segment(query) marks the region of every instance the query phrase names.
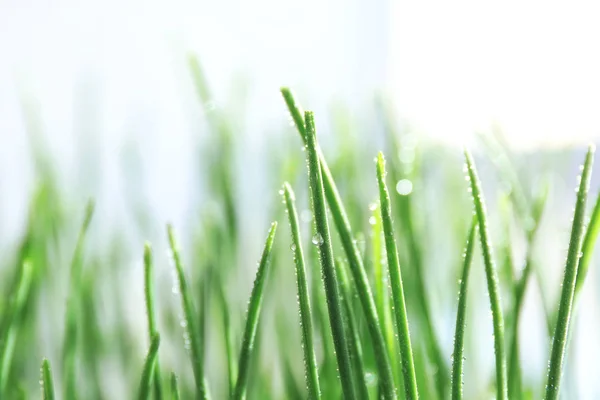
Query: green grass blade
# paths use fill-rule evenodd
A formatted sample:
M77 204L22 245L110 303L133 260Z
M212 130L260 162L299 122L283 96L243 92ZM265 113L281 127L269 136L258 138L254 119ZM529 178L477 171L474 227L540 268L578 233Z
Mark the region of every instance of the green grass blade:
M150 244L146 242L144 249L144 285L145 295L146 311L148 322L148 332L150 340L158 331L156 325L155 305L154 284L154 279L152 255L152 250ZM155 399L160 400L162 399L162 384L159 359L157 354L156 365L154 369L154 389Z
M588 271L592 256L600 229L600 193L597 197L595 205L584 237L581 251L582 255L579 261L579 265L577 270L577 274L575 290L575 300L576 300L583 287L584 282Z
M33 264L28 260L24 260L20 268L19 277L15 291L8 307L7 314L4 320L3 335L0 351L0 395L5 394L7 388L9 375L17 338L22 319L22 315L26 301L29 295L33 276Z
M248 311L239 359L237 379L234 392L233 399L237 400L241 400L245 398L250 370L251 358L259 322L263 295L273 243L277 227L277 223L273 222L269 231L256 275L252 292L250 297Z
M54 384L51 370L49 361L45 358L42 363L41 371L42 377L42 382L43 400L54 400L55 397L54 392Z
M495 356L496 360L496 377L497 399L503 400L507 399L507 378L505 348L504 337L504 321L500 296L498 274L493 260L492 247L488 227L485 204L480 182L472 156L469 151L465 149L465 156L467 167L468 176L476 215L478 220L480 238L484 262L493 323Z
M474 218L469 232L464 254L462 273L460 281L455 333L452 366L452 376L451 380L452 390L452 400L461 400L463 397L463 371L464 361L463 357L464 351L464 341L466 322L468 283L473 256L475 243L475 237L477 229L477 219Z
M392 314L389 291L389 280L387 272L387 264L384 258L385 252L383 246L383 242L384 238L381 214L378 209L379 205L373 202L370 207L371 215L369 222L371 225L371 241L372 259L374 278L374 294L379 318L382 324L383 331L394 376L400 386L402 385L399 368L400 368L400 361L396 350L396 336Z
M348 342L342 318L342 305L337 280L330 234L327 218L327 214L321 169L317 148L313 113L306 111L305 120L307 135L307 156L311 194L315 227L315 235L312 243L318 246L323 280L328 308L330 326L331 326L339 373L343 392L346 399L352 399L356 398L353 388L352 377L352 371L348 351Z
M152 338L150 347L144 365L141 377L138 393L138 400L147 400L150 398L152 389L152 382L154 378L154 374L157 361L158 352L160 343L160 335L157 333L155 333Z
M585 160L578 190L569 246L563 282L557 321L551 353L545 400L556 400L559 396L560 382L566 347L574 295L583 236L586 202L590 183L595 147L590 145Z
M171 394L171 399L174 400L180 400L180 394L178 382L178 379L175 373L172 373L171 376L170 380Z
M408 322L398 253L392 220L390 199L388 190L385 180L385 161L382 153L379 152L377 162L377 176L380 198L380 205L388 264L388 269L392 291L393 307L398 336L400 354L405 391L405 395L407 399L418 399L418 391Z
M406 257L409 274L405 280L407 290L405 294L409 302L413 297L418 311L415 316L422 327L419 333L422 342L426 344L426 353L432 361L433 365L424 364L421 369L434 371L425 373L428 384L421 383L421 396L425 393L426 387L434 383L439 398L446 398L450 374L449 367L435 329L426 282L427 278L427 271L422 243L424 235L419 228L415 204L418 200L412 195L396 197L395 207L396 217L402 223L397 226L397 231L406 248ZM413 144L403 143L403 139L409 138L406 134L399 132L391 104L380 97L378 103L385 129L386 137L386 145L389 149L390 154L399 155L404 155L404 161L399 157L393 157L388 160L388 170L394 183L406 179L414 182L419 182L422 168L419 153Z
M353 239L352 231L348 217L333 178L326 161L318 145L316 149L321 171L323 186L328 204L345 252L348 259L353 279L357 289L371 338L379 373L379 378L383 391L383 395L386 400L396 399L396 391L394 385L394 380L385 342L378 317L375 303L364 266L362 257L356 243ZM294 96L288 88L282 88L281 92L305 146L308 146L305 124L300 106L296 102Z
M345 270L344 265L341 261L336 260L336 269L339 280L339 286L342 296L342 300L346 325L349 336L348 344L349 344L348 350L353 369L354 377L354 387L359 399L369 399L369 394L365 379L366 374L363 359L364 358L358 328L353 309L351 304L352 294L350 287L350 283Z
M283 187L283 194L289 221L292 238L292 248L294 255L298 295L304 357L306 383L310 399L320 399L321 395L319 382L317 362L314 350L313 327L306 273L305 261L302 246L298 221L298 216L295 204L295 195L290 185L286 182Z
M204 345L201 340L196 322L197 317L192 296L186 278L181 260L179 246L176 239L174 231L171 225L167 225L167 233L179 283L179 288L184 315L185 325L189 339L191 354L191 359L197 393L195 394L202 399L206 399L206 392L204 384Z

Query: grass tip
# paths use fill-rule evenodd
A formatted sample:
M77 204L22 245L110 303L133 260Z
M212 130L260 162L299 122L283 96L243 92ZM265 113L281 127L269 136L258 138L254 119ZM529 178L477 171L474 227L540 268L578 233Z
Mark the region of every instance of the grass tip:
M287 181L283 183L283 192L284 198L289 199L293 201L295 201L295 194L290 184Z

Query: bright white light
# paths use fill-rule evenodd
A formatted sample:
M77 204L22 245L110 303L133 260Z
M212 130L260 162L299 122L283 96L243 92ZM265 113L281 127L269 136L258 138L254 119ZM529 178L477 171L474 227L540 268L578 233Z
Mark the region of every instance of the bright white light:
M596 137L600 131L598 112L600 104L600 59L597 50L600 44L599 3L522 1L484 2L465 0L454 2L408 0L394 3L391 14L390 69L391 87L400 110L422 130L442 140L455 142L459 145L477 130L489 129L491 123L499 123L511 144L519 147L546 146L584 142Z

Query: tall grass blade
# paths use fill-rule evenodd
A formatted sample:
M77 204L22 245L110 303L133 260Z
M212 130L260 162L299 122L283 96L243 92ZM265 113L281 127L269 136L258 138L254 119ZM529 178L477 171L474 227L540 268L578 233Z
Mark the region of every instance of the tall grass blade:
M80 306L80 295L79 291L81 286L83 264L82 257L86 235L93 215L95 206L93 201L90 200L87 205L82 225L79 232L71 264L70 273L70 290L67 302L65 335L63 346L63 368L65 399L69 400L77 398L76 387L77 377L75 361L77 345L78 329L78 321Z
M415 211L415 197L411 195L396 197L396 211L397 217L401 223L397 228L402 239L405 243L409 270L414 276L406 275L406 298L413 297L418 311L415 315L422 326L419 334L426 345L427 354L434 364L430 367L428 363L419 368L425 371L433 369L432 373L426 372L427 385L421 384L421 394L425 393L424 389L433 382L437 391L437 397L442 399L447 397L448 382L450 374L446 357L443 352L434 326L428 291L425 283L427 278L422 241L423 235L420 230ZM385 128L386 136L386 145L390 148L389 153L396 155L402 155L403 160L399 157L393 157L388 160L388 170L394 182L406 179L414 182L420 179L419 172L422 168L419 155L414 144L411 140L401 141L401 134L398 130L391 105L382 98L378 98L378 102ZM414 290L409 290L414 285Z
M315 225L315 235L312 241L318 247L322 274L327 302L330 323L343 393L346 399L356 399L352 378L352 371L348 351L348 342L342 317L342 305L337 280L330 234L327 218L327 212L323 187L323 182L317 148L313 113L308 111L305 114L305 121L307 137L307 159L310 187Z
M156 325L155 304L154 277L151 245L146 242L144 249L144 286L145 294L146 312L148 321L148 333L150 341L159 332ZM159 358L157 354L156 364L154 371L154 389L155 399L160 400L162 399L162 382L161 378Z
M470 181L470 190L472 195L475 212L478 220L480 238L484 262L493 323L495 356L496 360L496 377L497 399L502 400L507 400L507 378L505 348L504 337L504 322L501 299L500 297L498 276L493 257L492 248L488 227L486 209L480 181L476 169L472 156L469 151L465 148L465 155L468 177Z
M396 350L396 336L390 303L389 288L389 279L387 275L387 264L384 259L383 228L381 218L381 214L378 209L379 207L377 203L372 203L370 209L372 213L369 222L372 226L371 231L371 243L372 259L374 278L374 294L378 315L381 322L391 364L394 376L397 380L401 380L399 369L400 362Z
M197 314L195 310L193 299L187 282L181 259L179 246L172 225L167 225L167 233L179 284L179 288L184 316L184 325L187 329L187 333L191 352L191 360L198 399L207 399L204 383L204 345L201 340L197 325Z
M377 179L379 188L381 216L382 220L388 264L388 268L392 293L394 315L397 329L405 392L406 399L413 400L418 399L418 391L408 322L397 246L394 234L394 229L392 221L390 197L385 180L386 173L385 168L385 161L382 153L380 152L377 159Z
M144 365L141 377L138 393L138 400L146 400L150 399L151 394L152 390L152 382L154 378L154 374L157 361L158 352L160 343L160 335L157 333L155 333L152 338L151 343Z
M20 269L18 281L8 307L7 313L3 322L3 335L0 350L0 397L6 393L11 366L17 338L23 316L22 316L25 304L29 295L33 274L33 264L27 259L23 261Z
M245 398L250 370L251 358L259 322L263 295L273 243L277 227L277 223L273 222L269 231L256 275L252 292L250 297L248 311L239 360L237 378L233 398L235 400L241 400Z
M362 256L353 238L352 231L348 217L333 178L326 161L319 147L315 143L319 167L321 171L323 187L328 204L345 252L348 259L350 268L357 290L371 338L379 374L379 378L383 391L384 400L396 399L396 391L394 385L394 380L385 342L378 317L375 303L364 266ZM308 146L307 132L300 108L289 88L281 88L281 92L305 146Z
M54 400L55 397L54 392L54 385L53 378L50 366L48 359L44 359L42 363L41 371L42 377L42 382L43 400Z
M348 350L353 369L354 379L354 387L359 399L369 399L369 394L365 379L366 373L363 360L364 358L357 324L353 309L351 304L352 294L349 281L342 261L336 260L336 269L339 280L339 286L342 297L343 309L346 327L348 332Z
M304 357L306 383L310 399L319 399L321 397L316 357L314 351L313 326L305 264L298 221L298 216L295 204L295 195L290 185L286 182L283 187L283 194L289 221L292 238L292 248L296 270L296 275L300 316Z
M451 380L452 394L452 400L461 400L463 396L464 341L466 322L468 283L473 256L475 243L475 237L477 229L477 218L474 218L470 228L464 254L462 273L459 286L459 292L457 312L454 342L454 347L452 363L452 376Z
M590 183L595 147L590 145L585 159L578 189L570 240L563 281L557 321L551 352L545 400L556 400L559 396L560 382L568 335L578 270L578 266L581 255L582 242L584 231L584 225L586 202Z

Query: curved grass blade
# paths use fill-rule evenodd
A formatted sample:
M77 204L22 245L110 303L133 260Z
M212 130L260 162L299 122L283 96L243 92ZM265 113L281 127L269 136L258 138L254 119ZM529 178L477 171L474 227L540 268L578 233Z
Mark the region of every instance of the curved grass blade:
M52 374L49 361L45 358L42 363L41 371L42 375L42 380L43 400L54 400L55 396L54 395L54 386Z
M75 353L77 348L78 324L77 320L80 306L80 295L79 291L81 286L83 263L82 256L85 239L95 208L94 202L90 200L87 205L84 217L84 220L79 232L70 268L70 290L67 302L66 320L65 334L63 346L63 369L65 397L68 400L77 398L76 387L77 378L75 360Z
M385 180L385 161L382 153L380 152L377 159L377 176L380 198L380 205L387 257L388 261L388 268L392 293L394 315L397 329L405 392L406 399L413 400L418 399L418 391L408 322L397 246L395 239L391 213L391 207L388 189Z
M394 380L385 342L382 332L373 295L369 284L362 257L356 243L353 239L352 231L349 220L334 180L320 147L316 145L317 161L320 167L323 187L328 204L345 252L348 259L350 268L359 296L372 343L379 374L379 380L382 386L384 399L389 400L396 398L396 391L394 385ZM305 146L308 146L305 124L300 106L296 102L290 89L283 87L281 92Z
M313 113L308 111L305 114L305 120L307 136L307 161L315 227L315 235L312 243L318 246L323 280L327 302L329 318L342 388L345 398L349 400L357 398L353 390L352 371L348 351L348 342L342 318L342 304L338 287L327 215L321 170L317 149L316 136Z
M494 263L491 243L488 230L487 218L485 204L480 182L472 156L466 148L464 152L466 161L468 176L470 183L475 212L478 220L480 238L484 262L493 323L495 355L496 361L496 377L497 399L507 400L507 379L504 334L504 321L502 309L502 305L499 290L499 283L497 271Z
M577 270L577 274L575 290L575 301L577 300L578 296L582 289L588 271L592 256L600 229L600 194L598 194L594 208L584 237L581 251L582 255L579 261L579 265Z
M167 232L170 246L176 270L184 315L185 325L189 338L191 353L191 359L197 394L200 399L206 399L206 392L204 384L204 347L196 323L197 316L194 305L192 295L189 289L183 268L178 244L176 240L174 231L171 225L167 225Z
M160 343L160 335L157 333L155 333L152 338L151 344L144 365L138 391L138 400L147 400L150 398L155 369L157 361L158 352Z
M586 203L590 183L595 147L590 144L585 160L578 190L567 258L556 327L552 346L545 399L550 400L556 400L559 396L560 382L570 322L574 296L583 235Z
M29 295L33 277L33 264L26 258L22 264L20 269L18 281L8 307L7 313L3 321L3 335L0 350L0 395L4 394L7 388L9 375L17 338L23 315L25 304Z
M451 380L452 390L452 400L461 400L463 397L463 371L464 361L463 357L464 351L464 339L466 323L467 296L469 275L473 257L475 241L475 237L477 229L477 219L473 217L473 221L470 228L464 254L462 274L460 281L460 285L457 312L452 365L452 376Z
M156 325L154 290L154 279L151 244L146 243L144 249L144 286L145 294L146 312L148 321L148 332L150 341L155 334L159 334ZM162 385L159 359L157 354L156 364L154 371L154 389L155 399L160 400L162 399Z
M170 380L171 394L171 399L174 400L180 400L180 394L178 382L178 379L175 373L172 373L171 376Z
M320 399L321 397L318 373L318 368L314 348L312 316L309 298L308 286L306 274L305 261L301 242L297 211L295 205L295 195L290 185L285 181L283 188L283 194L290 226L292 238L292 247L296 269L296 274L300 316L304 356L306 383L310 399Z
M365 379L366 374L363 361L363 353L358 329L351 303L352 293L351 295L350 284L343 263L336 259L336 269L339 280L339 287L341 292L346 326L349 333L349 347L348 349L353 368L355 389L359 399L369 399L369 394Z
M277 226L277 222L273 222L269 231L256 275L252 292L250 297L248 311L239 360L237 381L235 387L233 398L235 400L241 400L245 398L248 382L248 378L250 371L251 357L254 346L260 315L264 289L272 248Z

